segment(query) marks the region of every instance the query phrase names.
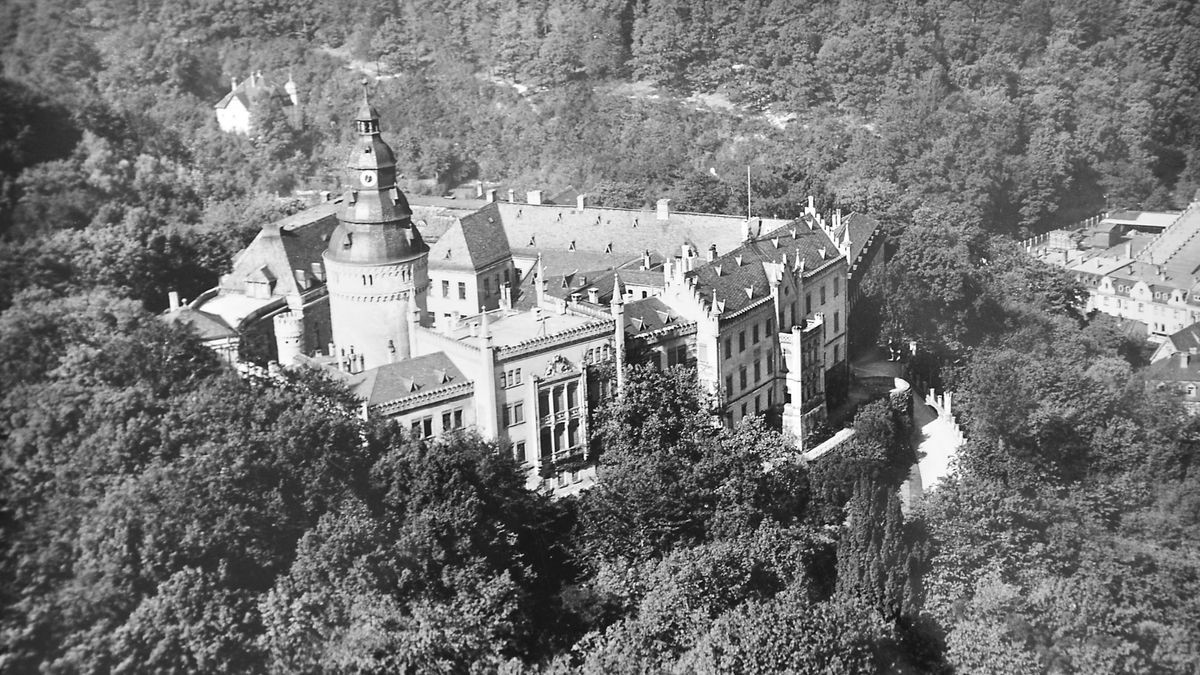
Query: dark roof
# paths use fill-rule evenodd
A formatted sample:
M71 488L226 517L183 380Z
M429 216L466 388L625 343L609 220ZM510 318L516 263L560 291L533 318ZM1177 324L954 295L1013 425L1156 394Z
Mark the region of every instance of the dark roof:
M1200 382L1200 355L1191 356L1186 366L1180 366L1181 356L1173 354L1171 358L1163 359L1149 365L1143 371L1145 378L1150 381L1171 382Z
M545 199L544 203L548 204L563 205L577 205L577 198L581 193L573 186L569 186Z
M493 203L480 210L462 217L458 227L452 227L437 243L430 251L430 263L438 266L463 268L477 271L511 256L509 245L498 211Z
M285 108L293 106L293 102L288 94L280 88L260 77L256 80L254 75L237 84L236 88L232 88L214 107L219 108L227 107L235 97L239 100L244 107L249 110L254 99L264 96L275 99L280 106Z
M279 296L302 292L296 282L294 270L302 270L311 278L313 263L323 263L322 258L329 236L338 224L336 214L337 202L326 202L264 227L246 249L235 258L232 271L221 278L220 288L240 293L244 290L243 283L247 278L269 274L275 281L273 295Z
M164 313L162 318L169 323L176 324L184 324L192 327L200 339L204 341L235 337L239 334L224 319L214 314L184 306Z
M868 240L879 227L878 221L874 218L865 214L852 213L842 218L840 226L834 230L834 238L840 241L848 228L851 244L849 257L851 261L857 260Z
M371 406L385 404L418 394L426 394L459 385L467 381L461 372L442 351L366 370L348 381L352 392Z
M1193 348L1200 350L1200 322L1191 325L1169 336L1169 339L1177 351L1188 351Z
M713 262L697 267L693 273L697 281L697 288L703 298L711 299L715 289L717 299L724 302L724 314L736 312L767 296L770 292L764 263L780 263L785 257L789 270L799 260L803 260L806 271L812 272L842 255L824 231L815 226L811 228L801 220L787 227L781 228L770 234L758 237L719 257ZM823 248L826 255L820 255Z
M632 301L625 304L624 313L625 332L633 334L646 333L670 326L687 322L656 296L643 299Z

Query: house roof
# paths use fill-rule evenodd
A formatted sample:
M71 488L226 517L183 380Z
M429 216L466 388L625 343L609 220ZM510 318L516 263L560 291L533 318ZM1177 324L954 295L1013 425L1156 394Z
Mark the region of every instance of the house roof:
M551 250L611 254L618 260L624 261L648 251L669 257L677 254L685 243L702 252L715 243L719 251L732 249L742 241L744 217L677 212L671 212L666 220L658 220L656 210L588 207L579 212L574 205L535 205L505 202L496 202L513 255L544 253ZM784 225L789 221L778 219L762 219L761 232L768 232ZM759 219L754 220L757 229Z
M249 278L261 278L274 282L273 296L291 295L305 290L298 285L295 270L304 270L306 277L318 283L312 276L313 263L323 264L322 255L327 246L328 238L338 224L336 213L338 202L325 202L284 219L264 226L249 246L234 259L232 272L221 277L220 286L222 290L240 293L244 291L243 282Z
M647 333L670 326L687 322L658 297L650 297L625 303L624 316L625 332L633 334Z
M1200 321L1170 335L1168 339L1177 351L1188 351L1192 349L1200 350Z
M801 220L791 226L758 237L719 257L713 262L700 265L693 271L701 297L711 298L715 290L717 299L724 302L723 314L735 313L770 294L766 265L785 262L789 270L802 261L807 271L811 272L842 256L827 234L818 227L810 227Z
M1162 267L1164 273L1179 280L1189 280L1183 287L1189 287L1200 279L1200 202L1194 202L1174 222L1155 237L1153 241L1135 256L1141 262Z
M430 250L430 265L459 268L477 271L511 256L508 240L505 235L504 227L495 204L490 204L479 211L463 216L458 221L459 227L452 227Z
M1181 359L1179 355L1175 355L1170 358L1162 359L1147 366L1142 372L1145 378L1150 381L1165 382L1200 382L1200 356L1192 355L1186 365L1181 365Z
M879 227L879 222L874 218L865 214L851 213L841 219L840 226L834 229L834 237L835 241L841 241L849 229L851 247L849 256L851 261L857 260L865 247L868 240Z
M351 391L370 406L381 405L419 394L427 394L454 387L468 381L462 373L442 351L372 368L352 376L347 380Z
M201 340L206 341L236 337L239 333L218 315L189 307L184 306L169 311L163 315L164 320L173 324L182 324L191 326Z
M253 75L239 83L223 96L214 107L220 109L228 107L235 98L247 109L251 107L253 100L262 96L273 98L283 107L291 107L293 102L288 94L281 88L266 80L260 75Z

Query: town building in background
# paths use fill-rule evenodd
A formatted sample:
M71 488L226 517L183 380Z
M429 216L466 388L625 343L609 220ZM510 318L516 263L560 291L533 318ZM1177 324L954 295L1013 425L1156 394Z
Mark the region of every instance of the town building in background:
M278 115L282 117L281 121L297 129L301 128L303 121L302 110L296 84L289 73L287 81L280 87L267 80L259 70L240 82L235 77L231 81L230 91L214 106L218 125L223 132L250 135L255 123L263 115Z
M1200 203L1194 203L1182 213L1120 212L1092 220L1073 230L1056 230L1023 242L1028 252L1039 259L1066 269L1088 289L1087 311L1097 311L1136 323L1142 334L1159 342L1200 320Z

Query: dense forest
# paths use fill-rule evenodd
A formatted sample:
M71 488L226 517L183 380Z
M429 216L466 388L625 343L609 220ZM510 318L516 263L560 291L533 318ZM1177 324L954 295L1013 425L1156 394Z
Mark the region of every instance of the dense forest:
M1141 385L1145 347L1107 319L1079 314L1083 289L1060 272L1025 259L1011 240L1112 207L1182 208L1200 189L1200 8L1171 0L839 2L664 0L489 0L442 2L10 0L0 11L0 671L758 672L1171 673L1200 671L1200 480L1195 465L1200 423ZM633 207L667 195L683 210L743 213L749 165L754 211L792 217L803 200L876 215L891 234L892 261L871 283L854 329L898 331L922 344L922 374L958 392L968 440L953 477L918 509L902 515L895 491L913 460L906 418L880 402L857 413L857 439L832 460L807 466L791 461L784 438L759 423L714 430L687 370L632 372L629 392L603 414L601 484L578 499L552 501L524 490L516 465L471 435L418 443L393 427L358 420L347 394L325 381L293 374L242 380L227 372L189 335L153 319L173 288L190 297L210 286L262 224L302 207L295 190L335 190L364 71L411 190L443 190L478 179L523 189L576 186L601 203ZM306 124L298 130L265 115L248 138L219 132L212 111L231 81L256 70L298 83Z

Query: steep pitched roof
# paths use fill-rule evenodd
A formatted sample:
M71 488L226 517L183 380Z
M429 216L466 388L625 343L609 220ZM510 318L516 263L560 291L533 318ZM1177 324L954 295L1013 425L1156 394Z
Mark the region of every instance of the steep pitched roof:
M632 334L647 333L687 321L682 318L660 299L656 297L650 297L629 302L625 304L624 313L625 332Z
M723 316L734 313L769 295L770 289L765 264L778 264L785 261L789 270L801 260L807 272L812 272L842 256L827 234L818 227L810 227L800 220L789 226L748 241L712 262L701 265L691 273L697 280L697 288L703 297L711 298L715 289L717 299L724 302Z
M246 278L264 277L275 283L272 295L279 296L302 292L295 277L295 270L304 270L311 283L318 283L312 276L313 263L323 263L322 258L330 234L338 223L336 215L337 202L326 202L264 227L246 249L235 258L232 271L220 279L220 289L232 292L243 292Z
M419 394L428 394L460 385L468 381L461 372L443 352L436 352L367 370L352 377L349 381L351 391L370 406L385 404Z
M1169 336L1169 339L1176 350L1182 352L1186 352L1192 349L1200 350L1200 322L1191 325Z
M430 265L478 271L511 256L509 245L500 216L495 204L490 204L481 210L461 217L455 227L451 227L430 250Z
M874 218L868 215L859 213L851 213L841 219L840 226L834 229L834 239L840 242L848 229L849 231L851 245L849 257L851 261L857 260L869 239L879 227L879 222Z

